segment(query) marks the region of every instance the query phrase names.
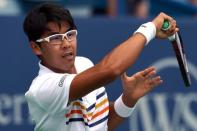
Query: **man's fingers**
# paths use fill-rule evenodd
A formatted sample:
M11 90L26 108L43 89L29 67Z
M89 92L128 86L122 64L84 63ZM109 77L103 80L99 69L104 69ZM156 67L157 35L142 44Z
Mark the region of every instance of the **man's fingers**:
M146 69L139 73L143 74L141 75L145 77L146 76L151 72L155 70L155 67L152 66Z
M159 76L155 76L157 77L151 78L149 80L149 85L152 87L154 87L162 83L164 81L160 79L162 78Z
M171 21L174 19L172 17L162 12L158 15L163 15L161 16L165 17L163 18L168 20Z

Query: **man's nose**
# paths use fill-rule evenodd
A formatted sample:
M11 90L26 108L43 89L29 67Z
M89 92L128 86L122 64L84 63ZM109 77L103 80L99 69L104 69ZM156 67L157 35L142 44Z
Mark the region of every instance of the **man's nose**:
M62 46L63 48L67 48L71 46L71 44L66 38L65 36L62 41Z

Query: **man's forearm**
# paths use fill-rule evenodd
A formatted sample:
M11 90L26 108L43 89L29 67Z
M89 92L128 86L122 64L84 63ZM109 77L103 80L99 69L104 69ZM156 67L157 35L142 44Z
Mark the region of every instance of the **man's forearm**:
M110 102L109 118L108 121L108 131L112 131L123 122L125 118L119 116L115 111L114 106L114 102Z

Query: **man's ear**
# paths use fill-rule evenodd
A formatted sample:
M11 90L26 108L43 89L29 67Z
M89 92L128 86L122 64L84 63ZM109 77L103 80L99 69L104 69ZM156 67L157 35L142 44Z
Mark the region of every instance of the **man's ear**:
M31 47L34 54L38 56L42 54L41 47L37 44L35 42L31 41L30 43L30 47Z

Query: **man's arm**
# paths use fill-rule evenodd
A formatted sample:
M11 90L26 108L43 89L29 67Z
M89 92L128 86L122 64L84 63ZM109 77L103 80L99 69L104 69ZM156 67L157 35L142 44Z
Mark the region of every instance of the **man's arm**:
M142 50L147 40L146 39L144 35L140 33L136 33L136 34L132 36L127 40L118 46L114 49L108 54L97 64L93 67L77 75L73 80L71 84L69 99L71 101L73 100L81 97L96 89L109 83L122 74L126 69L132 65L138 57ZM156 27L157 32L156 33L156 37L162 38L166 38L178 30L173 26L170 28L172 29L168 31L170 32L160 32L159 30L161 29L164 19L166 19L170 21L172 25L177 25L175 24L177 23L172 23L173 19L165 14L162 13L156 17L152 22Z
M114 102L110 102L109 112L108 127L108 131L112 131L122 123L125 119L125 118L119 116L115 111L114 106Z
M131 65L132 65L139 54L143 48L146 41L144 37L140 34L137 34L130 38L122 44L117 47L110 53L106 56L105 55L104 59L93 67L77 75L73 80L71 84L70 95L70 100L74 99L79 98L96 89L111 82L112 81Z
M108 130L111 131L114 129L123 122L123 120L131 115L135 105L140 98L141 98L153 89L153 88L162 83L160 76L156 76L156 71L155 67L149 67L142 71L138 72L132 76L130 77L125 74L127 73L124 73L121 77L123 88L123 94L114 102L116 103L110 103L110 107L108 123Z

